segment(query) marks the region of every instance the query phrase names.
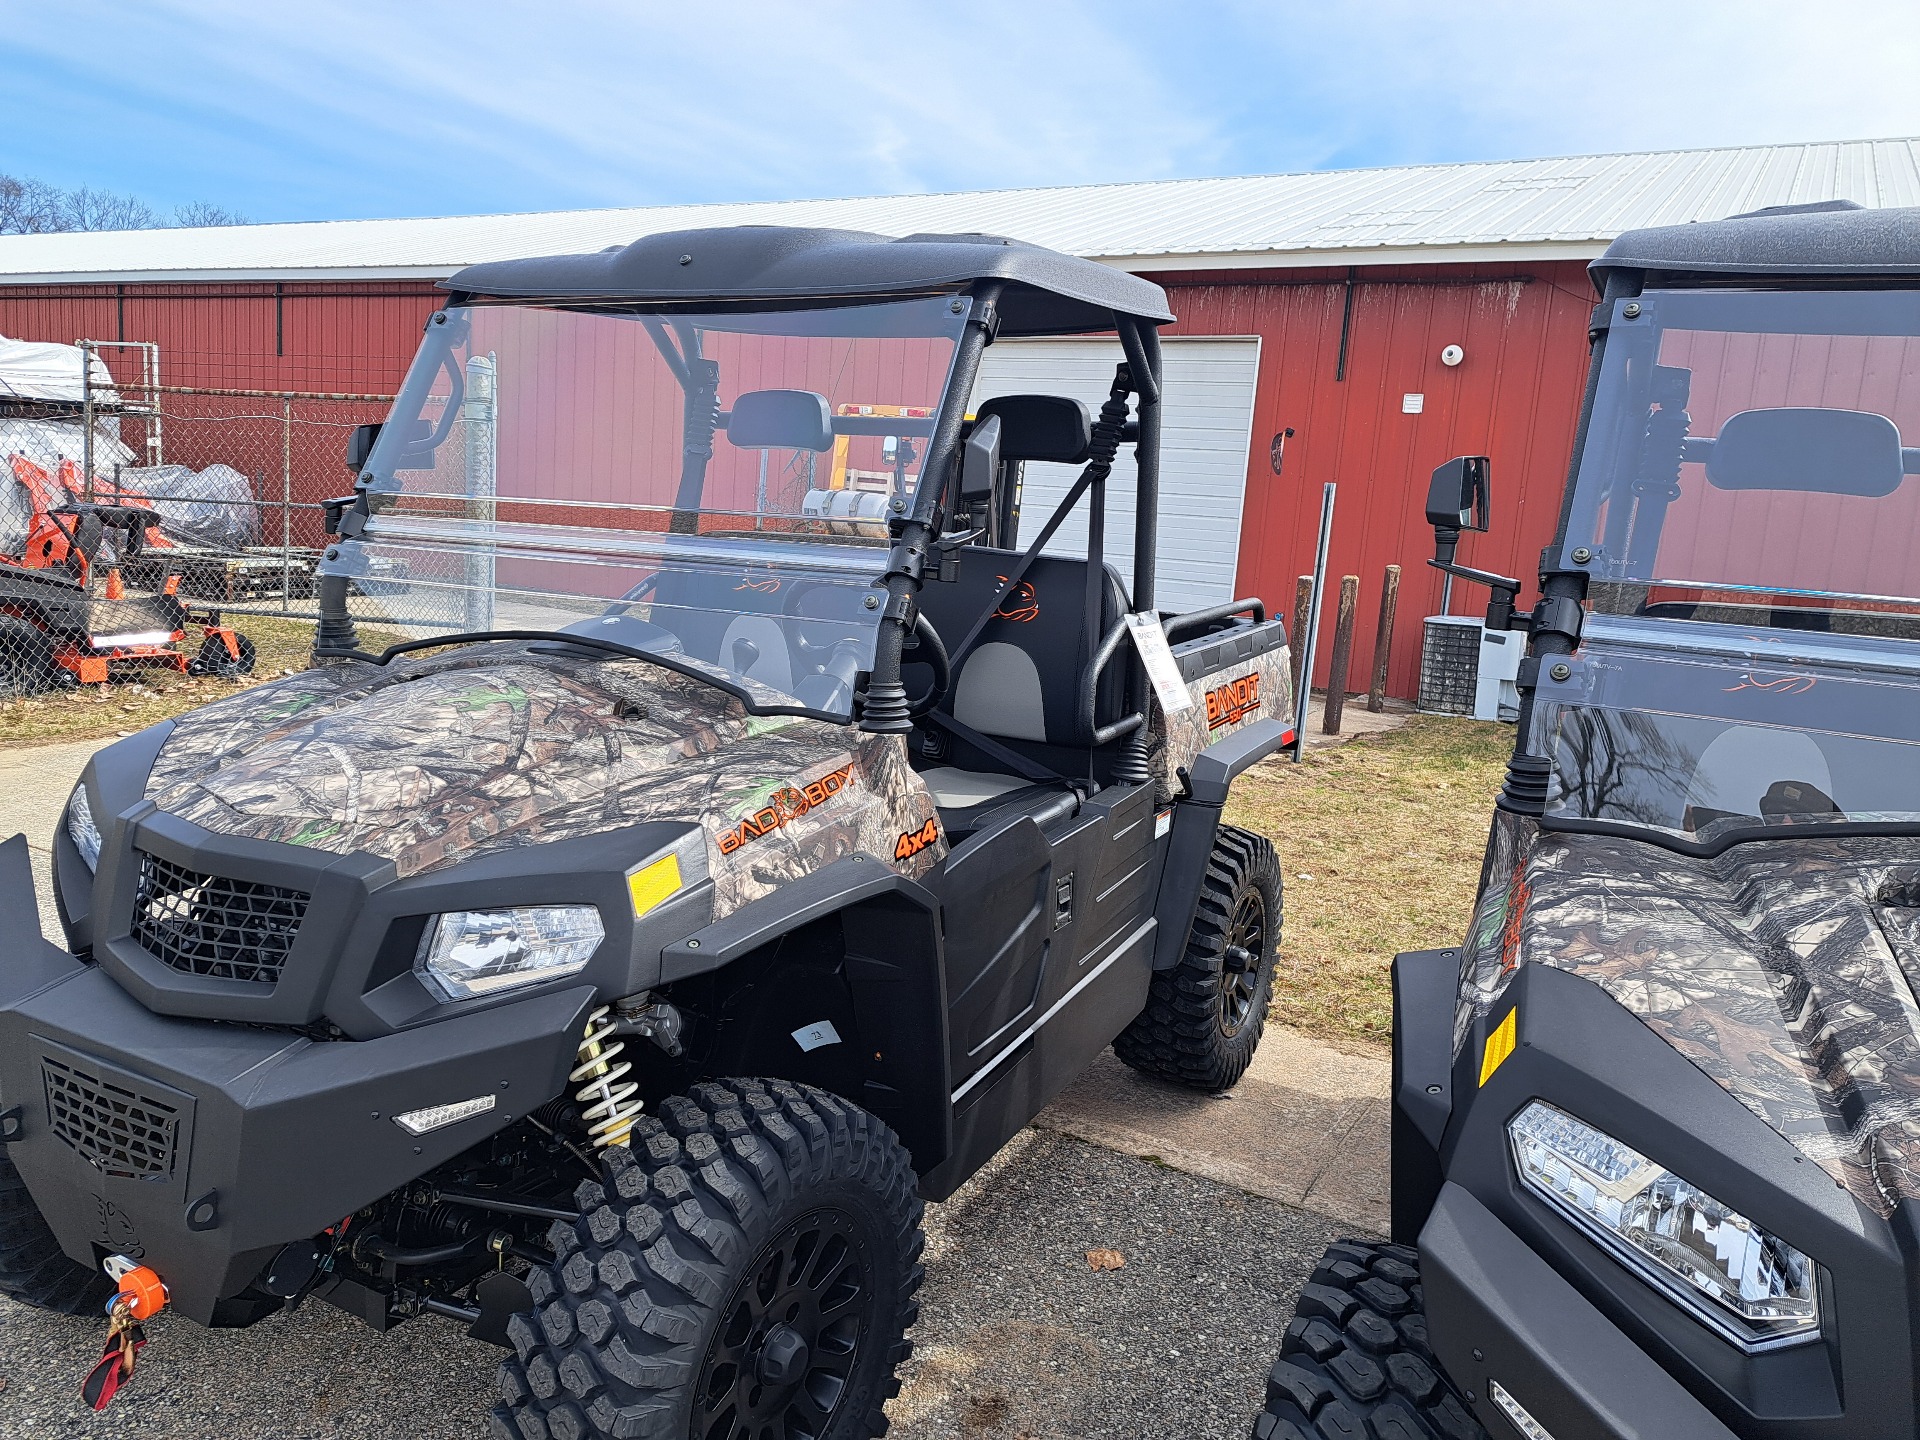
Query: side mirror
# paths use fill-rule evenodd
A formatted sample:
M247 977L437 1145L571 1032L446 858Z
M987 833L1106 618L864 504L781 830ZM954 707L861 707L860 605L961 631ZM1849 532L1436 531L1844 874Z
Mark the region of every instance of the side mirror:
M976 422L963 445L962 460L957 510L964 511L977 504L984 504L991 499L1001 463L1000 446L1002 424L999 415L988 415Z
M383 427L381 422L357 425L349 432L345 449L345 462L347 470L356 475L363 469Z
M1461 456L1450 460L1432 472L1425 516L1437 532L1452 531L1455 539L1460 531L1485 532L1488 528L1489 483L1490 461L1486 456Z

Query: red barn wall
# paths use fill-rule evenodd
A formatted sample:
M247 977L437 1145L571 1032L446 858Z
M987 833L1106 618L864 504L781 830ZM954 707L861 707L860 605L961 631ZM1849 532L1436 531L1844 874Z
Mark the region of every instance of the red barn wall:
M1389 689L1401 697L1416 692L1421 616L1438 612L1442 577L1425 567L1432 541L1421 514L1427 475L1455 453L1485 453L1493 458L1493 529L1462 544L1464 562L1529 578L1554 528L1586 368L1586 325L1593 301L1582 263L1153 274L1170 291L1179 334L1259 335L1262 343L1236 593L1261 595L1279 612L1292 608L1295 577L1311 569L1322 483L1340 484L1328 574L1361 576L1358 642L1349 684L1364 689L1384 565L1402 565L1402 586ZM442 297L428 281L0 287L0 335L69 342L81 337L159 341L166 383L220 387L390 393L397 388L426 318ZM296 487L304 500L337 490L340 471L309 461ZM1279 476L1268 463L1269 440L1285 427L1293 428ZM1484 603L1484 591L1457 585L1453 611L1470 614ZM169 431L169 457L200 463L222 458L174 452L191 431ZM1446 367L1439 352L1453 342L1465 347L1464 364ZM1421 414L1402 414L1403 394L1425 396ZM1321 655L1330 652L1332 604L1328 602ZM1344 376L1340 372L1343 314L1347 317Z
M1261 595L1272 609L1291 612L1297 576L1311 572L1324 482L1338 483L1316 683L1324 683L1339 577L1361 577L1351 689L1366 688L1384 566L1403 567L1388 693L1408 698L1417 692L1422 616L1439 613L1442 576L1426 566L1433 540L1422 511L1432 468L1457 454L1487 454L1492 460L1492 528L1461 543L1463 563L1533 580L1540 551L1553 535L1586 372L1586 329L1594 300L1581 262L1524 266L1435 266L1354 271L1344 371L1340 373L1341 334L1350 283L1347 269L1164 277L1178 321L1171 334L1259 335L1262 343L1235 593ZM1475 613L1485 605L1485 590L1457 583L1453 613ZM1291 426L1279 475L1268 459L1271 438ZM1449 343L1464 347L1464 363L1448 368L1439 357ZM1411 393L1425 397L1420 414L1402 413L1402 397Z

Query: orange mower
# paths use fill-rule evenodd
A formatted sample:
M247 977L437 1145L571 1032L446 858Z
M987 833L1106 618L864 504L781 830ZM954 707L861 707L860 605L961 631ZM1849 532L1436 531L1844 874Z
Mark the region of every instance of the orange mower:
M91 498L73 461L61 460L54 474L17 453L10 458L10 470L30 500L32 517L20 555L0 555L0 694L16 697L110 680L114 666L161 666L185 673L238 677L252 672L256 656L252 643L223 622L218 611L193 612L179 599L180 575L168 572L158 589L142 590L126 585L121 566L144 553L172 549L147 498L96 480ZM192 657L178 647L192 628L201 631L200 651Z

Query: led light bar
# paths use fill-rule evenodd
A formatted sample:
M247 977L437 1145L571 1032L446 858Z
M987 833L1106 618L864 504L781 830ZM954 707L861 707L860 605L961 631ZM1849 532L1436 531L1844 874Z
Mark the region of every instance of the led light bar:
M154 630L89 636L89 644L96 649L105 649L140 646L159 646L171 643L175 637L175 632L168 630Z
M394 1123L411 1135L420 1136L491 1111L496 1107L496 1097L490 1093L462 1101L418 1109L393 1116Z
M1495 1379L1488 1382L1489 1396L1505 1417L1525 1440L1554 1440L1552 1434L1543 1426Z

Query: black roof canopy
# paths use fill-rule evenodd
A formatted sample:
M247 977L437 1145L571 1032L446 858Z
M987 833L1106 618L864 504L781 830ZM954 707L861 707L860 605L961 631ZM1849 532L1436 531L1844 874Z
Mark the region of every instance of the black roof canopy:
M1775 207L1721 220L1635 230L1622 235L1588 268L1597 289L1603 290L1609 274L1618 271L1640 270L1651 284L1665 280L1751 278L1762 281L1796 278L1920 277L1920 208L1867 209L1842 199L1807 205Z
M1122 270L1007 238L977 234L920 234L898 239L857 231L754 225L660 233L596 253L489 262L467 267L441 283L444 289L471 296L574 304L600 302L672 309L737 306L754 309L769 302L853 302L960 291L983 279L1007 281L998 308L1003 336L1064 334L1112 329L1116 313L1163 324L1173 319L1161 287Z

